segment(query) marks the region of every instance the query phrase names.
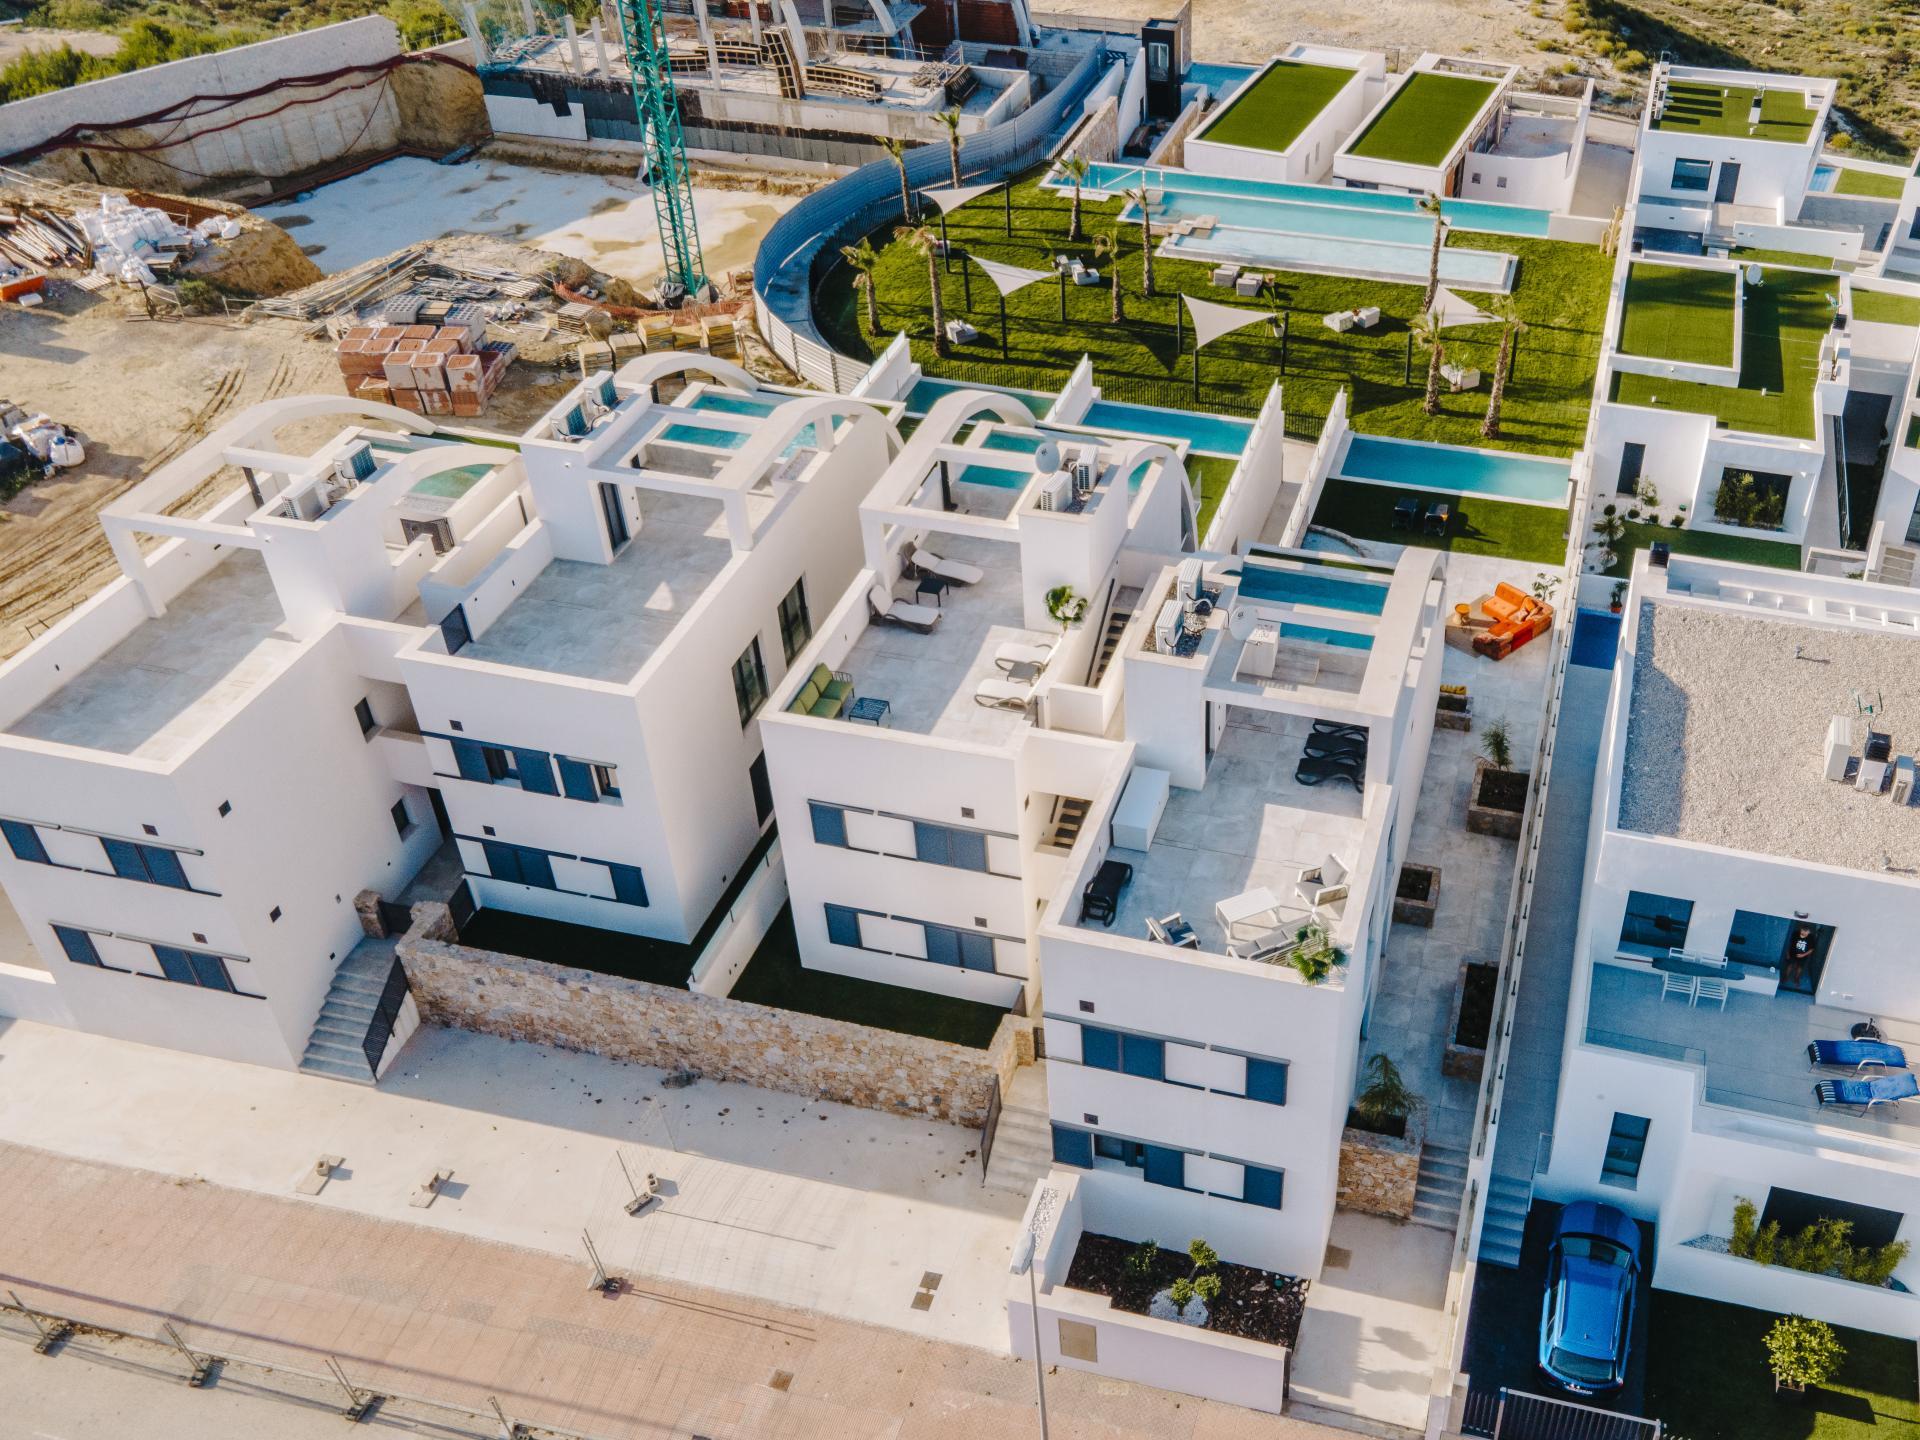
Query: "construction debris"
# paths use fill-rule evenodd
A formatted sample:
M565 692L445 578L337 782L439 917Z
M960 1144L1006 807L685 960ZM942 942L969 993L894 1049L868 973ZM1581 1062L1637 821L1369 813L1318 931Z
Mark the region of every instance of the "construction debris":
M427 416L480 417L514 357L515 347L509 342L485 340L485 318L478 305L451 306L444 317L449 324L358 326L345 330L336 347L336 357L350 394L364 400L390 404Z

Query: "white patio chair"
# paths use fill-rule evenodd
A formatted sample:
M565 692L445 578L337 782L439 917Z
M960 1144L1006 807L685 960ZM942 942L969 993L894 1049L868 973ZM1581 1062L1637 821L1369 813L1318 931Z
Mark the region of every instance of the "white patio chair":
M1662 1002L1670 995L1677 995L1685 998L1690 1006L1694 1003L1697 992L1697 981L1696 977L1675 974L1670 972L1663 972Z

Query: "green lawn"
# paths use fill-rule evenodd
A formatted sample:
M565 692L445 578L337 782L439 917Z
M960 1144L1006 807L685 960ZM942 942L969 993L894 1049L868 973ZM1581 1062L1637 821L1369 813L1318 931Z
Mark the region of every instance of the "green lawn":
M992 1006L802 967L789 907L782 910L730 992L729 998L958 1044L978 1049L988 1046L1004 1012Z
M1846 262L1827 256L1817 254L1759 247L1733 246L1730 251L1730 258L1741 263L1757 263L1763 265L1780 265L1822 270L1851 270L1852 266Z
M1863 321L1914 326L1920 326L1920 297L1862 288L1857 283L1852 287L1853 317Z
M1879 198L1900 198L1903 192L1905 177L1845 167L1841 167L1837 176L1834 193Z
M1198 501L1198 532L1203 536L1222 497L1238 466L1238 461L1222 457L1194 455L1190 453L1186 461L1186 468Z
M1800 569L1801 548L1789 543L1629 521L1625 525L1625 537L1615 549L1616 561L1605 573L1618 577L1629 576L1634 553L1657 540L1666 542L1674 553L1782 569Z
M1285 151L1313 119L1351 81L1356 73L1353 69L1282 60L1273 65L1256 82L1233 97L1226 109L1199 139L1274 151Z
M1422 413L1426 357L1415 353L1411 382L1405 377L1409 320L1421 304L1421 288L1282 271L1278 298L1256 304L1211 286L1207 264L1155 258L1156 296L1142 299L1140 226L1115 220L1124 202L1118 199L1083 206L1089 234L1119 234L1126 324L1112 325L1108 286L1067 287L1068 320L1059 319L1060 290L1052 281L1036 284L1008 299L1010 354L1001 361L998 295L976 266L971 272L972 308L966 314L983 336L941 361L932 352L927 262L886 227L873 240L885 247L878 273L880 335L872 335L844 264L826 273L815 299L815 317L831 343L850 356L870 358L902 329L911 339L914 357L931 376L1057 392L1083 354L1092 356L1096 379L1109 399L1246 416L1256 413L1276 378L1283 383L1287 430L1294 435L1317 436L1337 391L1347 390L1354 427L1363 432L1565 456L1581 444L1594 383L1611 261L1594 246L1505 236L1453 234L1454 247L1502 250L1520 257L1513 299L1531 328L1521 338L1505 400L1502 437L1489 443L1478 436L1488 390L1442 395L1439 415ZM955 248L1032 269L1046 269L1058 253L1091 258L1091 246L1066 243L1069 201L1028 178L1015 187L1013 237L1006 237L999 194L956 209L947 222ZM1281 344L1261 325L1228 335L1206 348L1199 404L1191 398L1191 327L1177 350L1175 321L1182 289L1212 301L1289 312L1286 372L1280 374ZM1446 331L1447 355L1491 374L1500 334L1493 325ZM1337 334L1320 323L1324 313L1378 304L1384 319L1374 330ZM965 291L959 261L940 280L949 315L961 313Z
M1653 127L1660 130L1691 130L1714 136L1764 139L1796 143L1805 140L1816 112L1806 107L1801 91L1769 90L1763 92L1760 124L1750 128L1747 122L1755 92L1754 87L1729 87L1681 81L1669 86L1667 107Z
M1802 1405L1776 1400L1762 1338L1777 1317L1770 1313L1655 1289L1649 1308L1646 1413L1661 1420L1670 1434L1692 1440L1920 1440L1920 1405L1917 1401L1914 1343L1841 1327L1834 1327L1847 1356L1833 1383L1809 1393Z
M1428 166L1441 164L1496 86L1491 80L1423 71L1412 74L1370 125L1345 151L1358 157Z
M1733 363L1736 272L1641 262L1630 265L1621 326L1620 349L1627 354L1682 362L1728 366Z
M1465 554L1484 554L1557 565L1565 561L1568 512L1561 508L1492 500L1482 496L1406 491L1394 487L1330 478L1325 484L1311 522L1359 539L1420 546ZM1454 512L1445 538L1393 529L1392 508L1405 495L1414 495L1423 505L1446 501Z
M1828 329L1836 283L1831 277L1793 270L1768 269L1763 286L1746 288L1740 386L1735 388L1617 372L1611 394L1616 402L1712 414L1732 428L1750 432L1809 439L1814 436L1813 394L1821 340Z

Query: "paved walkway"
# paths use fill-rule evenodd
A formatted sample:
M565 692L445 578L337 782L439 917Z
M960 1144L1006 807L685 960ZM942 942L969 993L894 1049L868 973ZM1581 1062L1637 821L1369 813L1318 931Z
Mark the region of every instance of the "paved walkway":
M193 1347L318 1371L334 1355L357 1383L484 1409L494 1396L513 1418L619 1440L972 1440L1033 1433L1032 1372L1007 1356L643 1277L614 1299L589 1290L584 1265L435 1228L373 1218L311 1204L0 1144L0 1212L10 1216L0 1281L47 1309L112 1327L151 1334L170 1318ZM1058 1369L1047 1381L1054 1433L1089 1440L1319 1440L1337 1431Z

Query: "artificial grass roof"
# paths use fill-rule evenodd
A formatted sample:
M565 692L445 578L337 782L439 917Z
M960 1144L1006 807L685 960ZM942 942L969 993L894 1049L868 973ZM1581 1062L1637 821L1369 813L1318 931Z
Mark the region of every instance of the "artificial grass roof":
M1276 379L1284 386L1286 428L1293 436L1317 436L1336 394L1346 390L1353 427L1363 433L1565 456L1581 445L1592 400L1612 260L1595 246L1550 240L1451 232L1446 242L1456 248L1497 249L1520 257L1512 298L1530 329L1518 338L1499 439L1480 438L1489 389L1441 395L1439 415L1422 413L1426 359L1416 348L1408 375L1408 319L1420 311L1421 286L1277 271L1278 295L1255 302L1210 285L1208 264L1155 257L1155 296L1143 299L1139 225L1117 221L1122 199L1084 203L1082 224L1089 235L1119 236L1120 263L1097 262L1104 277L1118 270L1127 319L1111 323L1109 286L1066 287L1067 320L1060 320L1060 288L1039 283L1007 298L1009 358L1000 358L999 297L975 266L971 275L972 308L964 313L982 336L941 359L932 352L927 259L895 237L891 220L871 237L883 254L878 273L879 333L870 332L846 265L833 266L817 284L814 317L831 343L848 356L870 359L903 330L927 375L951 381L984 382L1056 393L1082 355L1090 356L1105 399L1245 416L1256 414ZM1066 241L1070 199L1041 188L1034 174L1014 186L1012 238L1006 236L1000 194L957 208L947 219L954 250L1034 269L1049 268L1057 253L1092 258L1091 244ZM1192 399L1190 326L1175 330L1180 291L1259 312L1288 312L1286 348L1262 325L1224 336L1206 347L1199 402ZM1497 324L1448 329L1445 355L1491 376L1501 340ZM1320 323L1324 313L1380 305L1383 321L1371 330L1336 333ZM960 317L966 297L962 259L940 279L947 316Z
M1357 73L1349 68L1279 60L1253 83L1240 90L1200 139L1273 151L1285 151Z
M1852 289L1853 318L1860 321L1915 326L1920 326L1920 296L1868 289L1856 283Z
M1905 177L1843 166L1839 171L1833 193L1876 198L1900 198L1904 189Z
M1448 494L1333 478L1325 481L1311 522L1357 539L1438 549L1465 554L1497 555L1517 560L1556 564L1565 560L1568 512L1565 508L1502 501L1476 494ZM1444 501L1453 514L1444 537L1393 528L1393 507L1405 496L1414 496L1423 506Z
M1792 570L1801 568L1801 548L1796 544L1687 528L1626 521L1622 540L1612 547L1616 560L1604 573L1617 578L1630 577L1634 553L1656 541L1667 543L1674 553L1724 561Z
M1733 363L1736 275L1733 271L1637 262L1629 267L1618 348L1625 354L1688 363L1729 366Z
M1611 397L1615 402L1712 415L1731 429L1810 440L1815 433L1812 399L1821 342L1832 321L1830 299L1838 283L1834 277L1794 270L1768 269L1762 285L1745 290L1740 385L1736 388L1619 372L1613 378Z
M1803 92L1796 90L1764 90L1746 86L1724 86L1683 81L1669 83L1666 106L1652 128L1662 131L1686 131L1731 138L1750 138L1798 144L1807 138L1817 112L1807 107ZM1749 126L1748 116L1756 94L1761 98L1761 117L1757 125Z
M1497 87L1493 80L1420 70L1410 75L1365 130L1347 148L1346 153L1359 157L1432 167L1444 161L1466 128Z

